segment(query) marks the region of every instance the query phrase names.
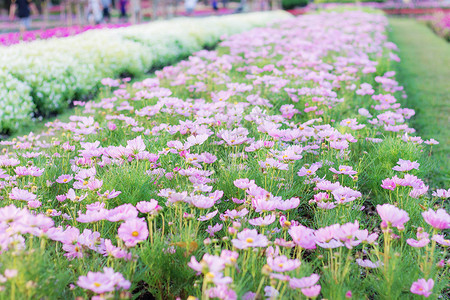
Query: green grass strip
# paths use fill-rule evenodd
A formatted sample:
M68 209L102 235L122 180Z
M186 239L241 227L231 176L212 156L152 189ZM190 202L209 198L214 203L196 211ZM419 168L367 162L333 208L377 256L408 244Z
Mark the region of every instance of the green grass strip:
M406 107L415 109L416 115L412 120L411 125L418 130L418 134L424 139L434 138L441 143L433 147L433 156L437 164L434 174L430 174L432 179L442 187L449 182L450 178L449 174L450 144L449 140L450 132L450 44L435 34L425 25L420 23L413 19L390 18L391 31L390 40L398 45L401 62L397 66L397 79L405 88L407 94Z

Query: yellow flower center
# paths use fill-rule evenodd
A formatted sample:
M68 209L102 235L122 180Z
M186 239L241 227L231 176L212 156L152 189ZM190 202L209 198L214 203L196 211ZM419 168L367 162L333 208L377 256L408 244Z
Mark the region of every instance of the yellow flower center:
M136 237L140 234L136 231L133 231L131 235L134 237Z
M63 178L63 182L67 182L69 180L65 178L64 180Z
M285 265L282 263L278 264L279 267L281 268Z
M311 170L307 170L306 173L311 174L313 172Z
M248 243L253 243L254 242L253 238L247 238L246 241Z
M99 287L101 286L101 284L97 282L94 282L94 286Z

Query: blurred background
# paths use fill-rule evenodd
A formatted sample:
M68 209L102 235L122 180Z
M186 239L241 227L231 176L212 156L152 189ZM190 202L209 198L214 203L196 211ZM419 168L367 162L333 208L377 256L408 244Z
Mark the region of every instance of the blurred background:
M279 9L285 9L296 15L302 14L319 7L336 5L334 3L356 3L352 0L210 0L0 0L0 43L4 45L14 44L22 40L30 40L54 37L62 37L77 34L90 29L109 27L122 27L158 19L165 19L182 16L200 17L214 15L220 15L252 11L259 11ZM412 16L428 22L449 23L445 28L450 26L450 0L363 0L356 2L357 4L379 8L389 15L397 15Z

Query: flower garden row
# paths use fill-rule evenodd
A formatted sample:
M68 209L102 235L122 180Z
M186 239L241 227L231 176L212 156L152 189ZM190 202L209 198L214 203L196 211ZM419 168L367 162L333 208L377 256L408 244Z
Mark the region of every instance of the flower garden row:
M391 62L396 61L395 46L386 39L387 20L383 15L355 12L321 13L282 21L270 27L255 29L227 38L216 51L200 51L181 63L156 72L156 77L129 84L113 79L102 80L112 93L95 102L76 102L77 112L68 123L58 122L48 123L48 132L3 142L3 154L0 158L0 247L1 297L60 298L90 297L97 299L138 297L164 299L299 299L322 297L328 299L409 299L421 296L438 299L448 285L448 240L444 231L450 228L450 216L442 206L450 191L442 189L432 190L424 179L430 167L430 157L435 140L423 141L406 122L415 111L401 106L399 100L406 96L391 70Z
M127 23L122 24L104 24L81 26L59 27L48 29L43 30L39 30L25 31L23 34L19 32L8 33L0 34L0 45L8 46L22 42L28 42L36 40L41 40L55 38L67 37L80 34L87 31L95 29L115 28L126 27L131 25Z
M117 29L99 30L92 30L77 36L15 45L0 49L0 131L14 130L31 117L33 112L45 115L62 110L68 106L71 100L84 98L94 93L103 77L117 77L122 74L140 75L153 68L167 65L205 47L215 45L222 36L240 32L253 27L265 25L272 20L290 17L286 12L266 12L227 16L222 18L214 17L199 19L179 19Z
M440 36L446 40L450 42L450 12L446 13L437 13L431 16L431 18L427 20L428 25L432 28L435 33Z

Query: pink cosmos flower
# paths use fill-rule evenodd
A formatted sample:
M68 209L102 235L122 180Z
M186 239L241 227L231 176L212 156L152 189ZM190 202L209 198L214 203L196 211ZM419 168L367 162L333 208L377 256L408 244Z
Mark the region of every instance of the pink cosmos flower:
M216 232L218 232L223 229L223 224L220 224L218 223L213 226L209 225L208 224L208 228L206 230L210 235L212 237L214 236Z
M359 192L347 187L340 187L332 191L332 194L335 199L339 204L346 203L353 201L358 198L362 196L363 195Z
M17 200L27 201L31 201L35 200L37 196L34 194L26 190L17 188L18 187L14 187L9 195L10 199Z
M136 208L132 205L128 203L127 203L114 208L107 213L106 218L107 220L112 222L116 222L124 220L134 219L138 217L138 212Z
M441 208L436 211L434 211L431 209L425 212L422 212L422 215L426 223L427 223L433 227L433 228L442 230L443 229L449 229L450 227L450 216L445 210Z
M308 168L302 167L297 174L297 175L301 177L304 176L308 176L315 175L316 171L321 167L322 167L322 163L314 163L316 164L312 164L310 168Z
M399 165L392 168L395 171L403 172L412 170L413 169L418 169L420 165L417 161L412 162L408 160L398 159L400 160L396 163Z
M301 291L306 297L311 298L316 298L320 293L321 289L321 285L314 285L314 286L306 288L302 288Z
M235 186L241 189L245 189L250 188L250 187L255 185L255 181L254 180L250 180L247 178L243 178L245 179L238 179L233 182Z
M277 205L277 209L285 211L297 208L300 204L300 199L296 197L294 197L283 201L278 201Z
M240 255L236 252L229 250L222 250L220 256L220 258L224 260L226 265L235 265L236 262L239 256Z
M436 241L439 244L445 247L450 247L450 241L449 239L445 239L444 235L434 235L432 238L432 240Z
M136 204L136 208L142 213L147 213L154 214L158 212L161 208L158 203L159 202L154 199L150 199L150 201L141 201Z
M120 225L118 232L119 238L122 239L127 247L133 247L139 242L146 240L149 234L147 224L144 219L140 218L136 218L134 219L130 219Z
M399 209L393 205L389 204L385 204L381 205L377 205L376 209L382 220L381 224L382 228L387 228L388 226L392 226L398 228L396 229L402 230L404 229L404 225L409 219L408 213L406 211Z
M97 195L101 197L103 197L107 199L112 199L117 197L123 192L119 191L115 191L114 189L110 191L108 190L103 193L101 193L98 191L97 190Z
M116 124L112 122L108 122L107 126L110 131L113 131L117 129L117 125Z
M139 136L135 138L135 139L127 141L127 144L126 149L130 151L133 155L136 155L144 151L146 147L144 142L141 136Z
M432 196L445 199L450 197L450 189L447 190L443 189L438 189L432 193Z
M384 264L380 261L375 262L375 263L368 259L363 259L365 260L360 259L356 259L357 264L362 267L367 268L377 268Z
M270 257L267 258L267 263L273 271L278 272L284 272L291 271L298 268L299 267L301 263L299 260L295 259L288 259L286 256L282 255L283 256L278 256L274 258Z
M63 184L68 183L72 180L73 180L73 176L71 175L63 175L59 176L56 180L56 182Z
M76 219L78 222L83 223L89 223L96 222L102 220L104 220L107 214L107 211L103 209L99 210L88 210L87 209L86 214L82 214L80 210L78 213L79 215Z
M218 210L216 210L212 212L205 215L206 216L201 216L198 218L196 219L199 221L203 221L201 222L209 220L216 216L218 212Z
M132 258L132 254L127 252L126 250L120 248L113 245L111 241L112 240L106 239L104 240L105 248L105 256L110 256L118 259L121 258L125 259L126 260L131 260Z
M299 288L305 288L313 286L317 283L320 278L321 277L317 274L313 273L311 276L307 277L299 278L301 279L295 278L291 278L289 284L290 287L294 289Z
M324 181L318 181L316 185L318 189L328 191L333 191L341 187L340 183L338 182L333 183L327 180L322 180Z
M254 226L267 226L273 223L276 219L275 215L271 214L264 217L260 217L253 219L248 220L249 223Z
M424 280L426 279L420 279L415 282L412 285L410 289L411 293L424 296L426 298L428 298L432 293L431 291L434 285L434 280L432 279Z
M103 181L98 179L93 179L89 181L87 185L87 188L92 191L100 189L103 184Z
M424 247L428 244L430 240L428 238L424 238L419 240L416 240L411 238L406 240L407 244L411 246L411 247L420 248Z
M90 272L85 276L80 276L78 279L77 285L84 289L90 290L97 294L101 294L121 289L129 289L131 285L129 281L124 278L122 274L114 272L115 271L111 268L104 267L104 272Z
M329 169L332 172L336 174L352 175L356 175L357 173L358 172L354 171L352 167L343 165L340 165L339 168L339 170L337 170L334 168L333 167Z
M382 186L382 188L391 190L395 190L396 186L396 185L395 181L389 178L385 178L387 179L382 180L381 188Z
M18 272L16 269L5 269L4 277L5 276L7 278L12 278L17 276Z
M242 249L246 249L250 247L266 247L268 244L268 240L266 236L262 234L258 234L257 230L255 229L252 230L248 229L244 229L243 231L237 234L237 239L232 239L232 243L235 248Z
M341 141L331 141L330 143L330 147L334 149L340 150L347 149L349 147L349 143L345 140Z
M23 218L27 216L28 214L28 210L26 209L22 209L18 208L12 204L7 206L0 208L0 222L11 223L9 222L14 222Z
M196 271L200 273L207 273L209 272L213 274L217 274L221 272L225 267L226 260L218 256L213 255L206 253L205 253L199 263L196 259L195 256L192 256L190 261L188 264L189 267Z
M279 295L279 291L273 287L271 286L265 286L264 291L265 292L264 296L265 296L267 300L273 300L277 299Z
M438 144L440 143L436 140L432 138L429 140L424 141L425 144L432 145Z
M314 234L314 230L313 230L302 225L297 225L299 226L291 226L288 232L292 238L295 244L304 249L315 249L316 247L316 240Z

